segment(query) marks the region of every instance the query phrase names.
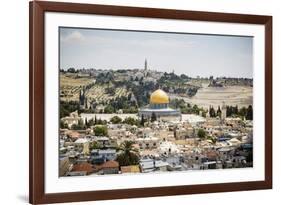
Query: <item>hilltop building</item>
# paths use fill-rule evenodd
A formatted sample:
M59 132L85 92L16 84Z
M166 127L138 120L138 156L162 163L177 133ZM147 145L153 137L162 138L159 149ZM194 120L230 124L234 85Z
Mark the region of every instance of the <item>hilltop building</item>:
M163 90L159 89L158 89L151 94L150 99L150 104L147 106L139 110L139 116L142 116L147 119L150 119L153 114L154 113L157 119L179 119L181 118L181 114L179 110L176 110L169 107L169 98L167 94Z

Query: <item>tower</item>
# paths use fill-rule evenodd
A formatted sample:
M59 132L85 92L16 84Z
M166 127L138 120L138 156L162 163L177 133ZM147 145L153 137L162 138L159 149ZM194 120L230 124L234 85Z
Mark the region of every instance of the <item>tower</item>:
M144 68L145 71L147 71L147 59L145 59Z
M145 59L144 68L144 77L146 77L148 72L147 69L147 59Z

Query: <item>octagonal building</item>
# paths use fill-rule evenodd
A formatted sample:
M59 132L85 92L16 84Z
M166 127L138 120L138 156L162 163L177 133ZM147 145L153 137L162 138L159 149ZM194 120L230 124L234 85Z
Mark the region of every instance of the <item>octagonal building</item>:
M170 119L179 118L180 120L181 114L179 110L176 110L169 107L169 97L167 94L167 93L160 89L158 89L151 94L150 99L150 103L148 106L144 107L139 110L139 116L142 116L147 119L151 118L151 117L154 112L157 118L158 119Z

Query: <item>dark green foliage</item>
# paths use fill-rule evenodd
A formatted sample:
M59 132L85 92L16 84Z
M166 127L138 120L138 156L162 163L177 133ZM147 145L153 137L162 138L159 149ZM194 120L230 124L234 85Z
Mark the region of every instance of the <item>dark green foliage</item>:
M238 106L227 106L226 109L226 115L227 117L238 116L239 112L238 114Z
M204 139L206 137L206 133L204 129L199 129L197 134L200 139Z
M217 138L210 136L208 136L207 139L213 141L211 142L215 144L217 142Z
M95 121L95 125L106 125L107 123L107 121L106 120L96 119Z
M93 119L90 119L87 124L87 126L88 128L94 125L95 124Z
M123 121L123 123L131 125L134 125L139 126L140 125L140 121L137 119L130 117L126 117Z
M200 111L199 107L197 105L193 105L192 110L194 111L192 112L196 114L199 115Z
M68 125L61 120L60 121L60 128L63 129L68 128Z
M209 113L210 117L216 117L217 115L215 110L211 105L209 108Z
M119 110L122 109L123 111L123 113L137 113L138 111L136 103L134 101L130 101L129 102L128 97L123 96L121 97L120 97L113 99L108 102L106 107L105 108L104 112L107 113L115 113Z
M143 126L144 126L145 120L143 114L141 117L140 125Z
M98 125L94 127L94 132L96 136L107 136L108 132L107 126L102 125Z
M96 79L96 83L99 84L104 84L112 82L114 78L113 75L113 73L112 72L108 72L106 73L102 73L98 74L97 78Z
M109 87L105 89L105 92L110 95L113 96L115 95L115 91L116 91L114 87Z
M191 97L195 96L198 90L198 87L193 87L195 88L191 88L187 89L187 94L190 98Z
M226 116L229 117L238 117L245 118L247 120L253 120L253 110L252 105L249 105L248 108L244 107L243 107L239 109L238 110L238 106L227 106L226 109Z
M138 150L134 149L133 146L134 142L132 141L127 141L123 142L119 149L120 150L123 152L118 155L116 160L118 161L120 166L127 166L134 165L138 165L139 161Z
M60 118L67 116L69 116L70 113L75 111L78 110L79 112L79 103L75 101L70 101L68 102L64 101L60 101Z
M182 99L174 98L176 99L172 99L170 102L170 106L176 109L183 109L187 106L186 102Z
M76 130L82 130L86 129L86 127L82 119L81 118L78 122L78 124L73 124L71 127L71 129Z
M206 118L207 111L202 111L202 117L205 117Z
M119 117L117 116L115 116L111 118L110 121L110 122L114 124L118 124L122 122L122 119Z
M99 149L103 148L99 145L101 144L97 144L99 143L95 141L95 143L94 141L90 148L92 149L90 150L95 149Z
M245 107L243 107L239 110L238 115L241 116L246 116L247 114L247 108Z
M198 115L201 110L203 114L204 110L203 108L200 108L196 105L191 106L188 102L187 104L183 99L179 99L175 98L177 99L172 99L170 102L170 106L175 109L180 109L181 113L184 114L196 114Z
M107 105L104 110L104 113L114 113L115 111L114 107L111 105Z
M151 116L151 122L153 122L157 120L157 117L155 113L153 112Z
M249 105L247 110L246 119L247 120L253 120L253 109L251 105Z
M218 106L217 115L218 116L221 118L222 110L221 112L220 106Z
M76 69L72 67L68 69L67 72L72 73L77 73L79 71L74 70Z

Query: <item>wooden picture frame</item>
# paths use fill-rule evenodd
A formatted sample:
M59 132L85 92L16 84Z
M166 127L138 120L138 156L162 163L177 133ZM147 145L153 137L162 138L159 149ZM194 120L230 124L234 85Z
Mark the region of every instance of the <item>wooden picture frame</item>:
M29 197L30 203L35 204L97 200L102 200L128 198L161 196L205 193L265 189L272 189L272 17L268 16L237 14L207 12L176 10L148 8L124 7L86 4L34 1L29 4L30 14L30 33L29 37L30 47L30 59L29 88L30 96L29 113L30 117L29 121L30 125L29 129L30 133L29 144ZM257 24L265 26L265 48L264 52L265 60L265 129L265 142L264 146L265 152L265 181L237 182L229 183L207 184L172 186L111 190L97 191L75 192L46 194L44 186L45 165L44 163L45 149L44 145L45 117L44 109L45 105L45 91L44 52L45 47L44 42L44 16L45 12L60 12L84 14L91 14L132 17L154 18L161 19L189 20L213 22L239 23L250 24Z

